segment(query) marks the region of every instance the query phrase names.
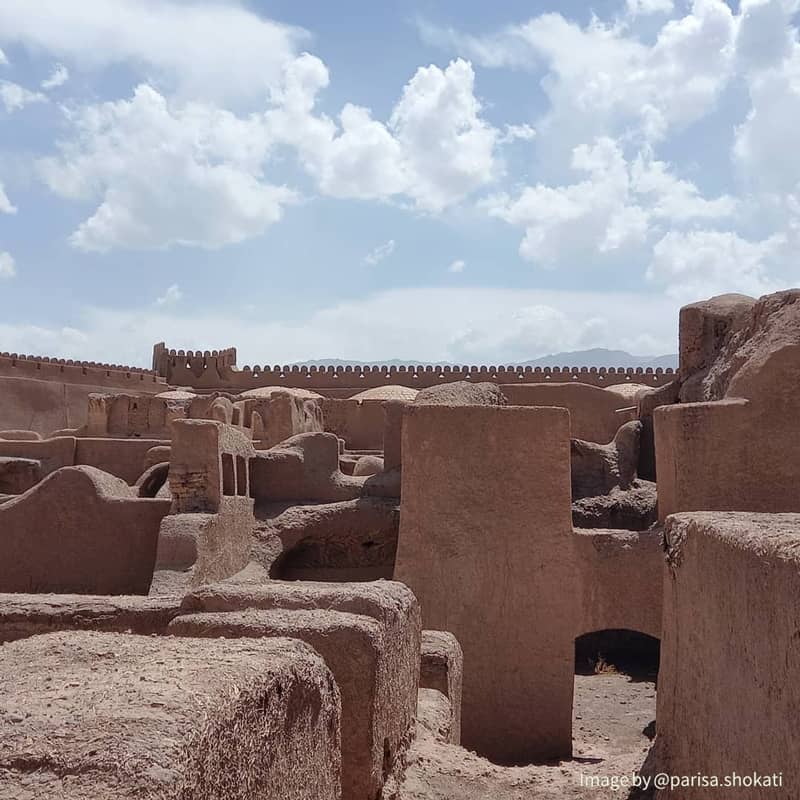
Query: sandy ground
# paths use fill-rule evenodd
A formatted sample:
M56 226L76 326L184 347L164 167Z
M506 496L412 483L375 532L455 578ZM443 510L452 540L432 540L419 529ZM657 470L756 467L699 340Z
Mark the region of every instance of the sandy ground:
M655 718L655 685L652 679L633 679L625 674L603 673L576 676L574 711L574 757L552 765L521 767L499 767L460 747L441 743L435 733L441 710L428 692L421 692L417 740L411 750L405 779L396 796L399 800L516 800L580 798L598 800L642 797L626 789L597 788L586 784L587 776L609 777L634 774L642 764L651 746L652 723Z

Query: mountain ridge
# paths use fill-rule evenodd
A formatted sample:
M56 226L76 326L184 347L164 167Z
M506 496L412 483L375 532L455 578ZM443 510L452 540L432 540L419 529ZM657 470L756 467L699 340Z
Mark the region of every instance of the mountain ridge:
M588 350L559 352L524 361L491 361L497 365L529 366L538 367L580 367L599 368L603 367L644 368L678 368L678 354L654 356L636 356L621 350L614 350L603 348L593 348ZM398 359L374 360L354 360L337 358L293 362L291 366L314 366L318 367L329 366L416 366L462 366L468 362L439 361L435 362L417 361ZM480 363L472 360L469 365Z

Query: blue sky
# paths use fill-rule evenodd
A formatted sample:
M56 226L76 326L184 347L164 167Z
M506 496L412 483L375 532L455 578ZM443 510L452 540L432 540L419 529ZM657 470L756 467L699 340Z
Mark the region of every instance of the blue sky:
M731 290L756 295L799 284L800 152L796 145L800 103L798 0L625 0L594 2L304 2L168 0L1 0L0 25L0 349L146 365L155 340L186 349L239 346L241 364L322 358L517 361L556 351L605 346L650 355L676 350L677 309L684 303Z

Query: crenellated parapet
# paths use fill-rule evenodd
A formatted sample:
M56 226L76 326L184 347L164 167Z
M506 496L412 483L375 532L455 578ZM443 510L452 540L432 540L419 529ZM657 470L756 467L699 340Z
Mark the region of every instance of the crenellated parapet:
M521 382L580 382L602 387L623 383L638 383L657 387L674 380L675 372L672 368L607 368L564 366L560 367L538 367L511 365L434 365L401 366L372 364L337 366L259 365L236 367L236 348L219 351L196 351L168 350L161 344L154 349L154 364L159 374L174 386L189 386L202 391L220 390L235 393L266 386L280 386L288 388L303 388L326 394L349 390L354 392L387 385L398 385L421 389L455 381L492 382L506 384Z
M85 384L139 392L163 391L166 387L166 381L153 371L137 367L34 355L0 352L0 376L53 381L74 384Z

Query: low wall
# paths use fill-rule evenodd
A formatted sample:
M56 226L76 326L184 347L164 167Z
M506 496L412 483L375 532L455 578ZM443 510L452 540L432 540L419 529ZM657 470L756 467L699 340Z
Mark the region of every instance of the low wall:
M1 795L8 798L191 798L195 800L254 797L276 800L338 800L340 796L340 700L333 677L320 656L304 643L288 639L221 641L74 631L33 637L0 647L0 670L4 676L3 705L12 712L0 715L0 739L4 743Z
M659 407L653 412L658 486L659 518L663 520L672 513L699 510L718 511L800 512L800 464L796 455L800 450L799 403L780 409L755 401L741 399L728 399L707 403L687 403Z
M325 431L334 433L345 441L347 448L353 450L379 450L383 449L384 419L383 402L374 400L358 400L326 398L320 401L323 413Z
M582 383L552 383L526 384L521 382L517 384L502 384L500 388L512 406L551 406L567 408L570 414L571 437L602 444L610 442L621 425L636 418L635 408L620 414L619 409L629 408L636 405L633 400L627 400L618 394L599 387Z
M681 800L706 799L713 794L743 800L763 800L768 797L800 798L800 775L795 768L800 756L800 685L796 679L800 671L800 514L692 513L669 517L665 531L669 572L665 581L663 629L657 705L657 771L677 776L782 775L781 789L742 786L714 791L704 787L689 787L659 795L665 799L680 795Z
M159 525L171 506L168 500L136 498L133 489L118 479L90 467L67 467L53 473L25 493L0 505L0 592L51 592L87 594L147 594L153 576Z
M637 631L660 639L663 595L664 561L660 530L640 532L596 529L575 529L575 549L580 584L581 610L576 636L598 631L619 629Z

